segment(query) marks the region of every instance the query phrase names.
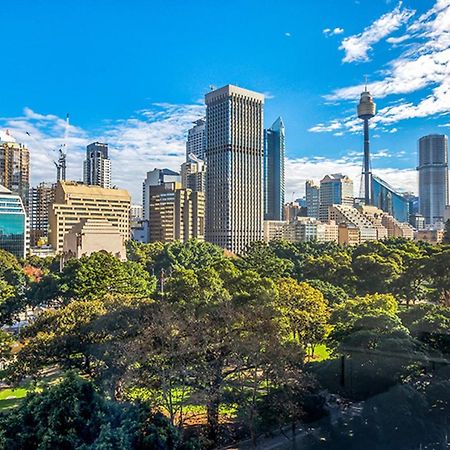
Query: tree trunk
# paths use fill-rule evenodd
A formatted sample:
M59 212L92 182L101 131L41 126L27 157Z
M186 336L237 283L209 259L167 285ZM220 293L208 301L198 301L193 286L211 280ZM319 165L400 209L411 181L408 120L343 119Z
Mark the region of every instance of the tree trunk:
M219 409L220 401L217 393L213 398L211 398L207 405L207 429L208 427L207 434L208 438L211 442L213 444L217 443L219 431ZM212 448L216 447L212 444Z

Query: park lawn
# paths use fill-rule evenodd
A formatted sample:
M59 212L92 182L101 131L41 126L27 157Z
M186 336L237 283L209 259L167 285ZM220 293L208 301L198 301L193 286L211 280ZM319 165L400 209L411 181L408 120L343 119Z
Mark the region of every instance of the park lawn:
M0 391L0 412L10 409L19 405L22 399L26 396L29 391L29 387L20 387L15 389L7 388Z
M58 383L61 379L59 372L51 371L44 376L38 383L37 385L31 381L21 383L17 388L6 388L0 389L0 413L2 412L18 406L28 393L33 392L42 392L43 386Z

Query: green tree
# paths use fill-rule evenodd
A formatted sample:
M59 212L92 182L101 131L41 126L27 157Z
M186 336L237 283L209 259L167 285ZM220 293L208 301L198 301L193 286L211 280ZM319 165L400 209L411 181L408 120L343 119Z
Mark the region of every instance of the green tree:
M184 443L180 433L164 418L160 415L155 416L144 406L120 404L106 400L99 394L90 382L69 374L61 383L47 388L41 393L30 393L21 405L15 410L0 417L0 446L7 450L41 448L76 449L156 449L186 449L195 447L188 443Z
M304 349L311 348L311 356L314 356L314 350L316 345L324 340L327 330L327 326L329 315L327 304L322 293L318 290L313 288L308 284L304 282L299 283L295 280L291 278L283 278L277 281L278 295L278 299L277 304L281 313L287 320L293 336Z

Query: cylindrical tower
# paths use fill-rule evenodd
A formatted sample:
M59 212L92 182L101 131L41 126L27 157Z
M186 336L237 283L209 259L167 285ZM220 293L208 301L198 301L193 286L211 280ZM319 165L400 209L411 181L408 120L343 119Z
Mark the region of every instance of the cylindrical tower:
M363 169L364 180L365 204L369 206L372 202L372 190L370 160L369 126L369 120L375 116L376 112L376 105L373 101L372 97L366 86L364 91L361 94L360 101L357 108L358 117L364 121L364 171Z

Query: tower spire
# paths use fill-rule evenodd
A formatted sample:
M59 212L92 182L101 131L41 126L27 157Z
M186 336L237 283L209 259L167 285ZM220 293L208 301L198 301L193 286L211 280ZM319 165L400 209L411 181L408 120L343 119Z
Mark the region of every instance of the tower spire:
M367 77L366 75L365 86L365 90L361 94L360 101L357 108L358 117L363 120L364 124L364 162L363 166L364 184L365 204L368 205L372 204L372 177L370 165L370 152L369 129L369 120L375 116L376 112L376 106L370 94L367 89Z

